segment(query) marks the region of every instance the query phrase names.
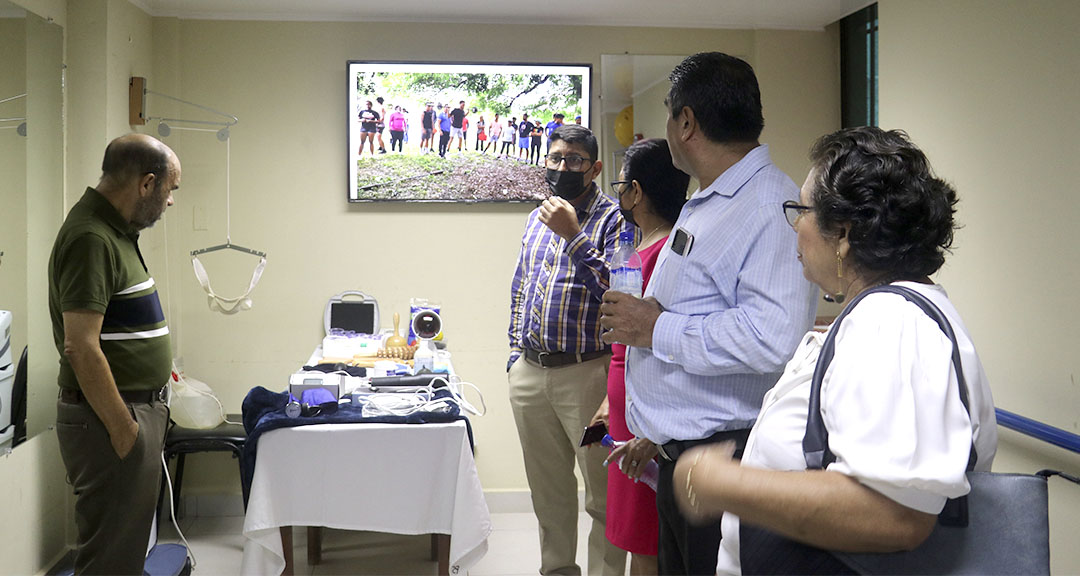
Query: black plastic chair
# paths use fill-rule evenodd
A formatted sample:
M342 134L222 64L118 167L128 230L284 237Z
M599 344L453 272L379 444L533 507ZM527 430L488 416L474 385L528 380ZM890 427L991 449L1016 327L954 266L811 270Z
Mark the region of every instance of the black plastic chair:
M26 426L28 389L28 346L25 346L21 354L16 370L14 380L11 400L12 404L11 422L14 427L14 434L11 445L13 449L27 440L27 430Z
M164 453L166 463L176 456L177 462L173 486L173 511L179 510L179 506L186 455L201 452L231 452L240 467L240 456L246 440L246 434L243 425L224 422L212 429L194 429L182 427L171 421L165 440ZM231 414L226 418L231 421L241 421L241 414ZM163 477L161 494L159 498L159 507L164 494L164 477Z

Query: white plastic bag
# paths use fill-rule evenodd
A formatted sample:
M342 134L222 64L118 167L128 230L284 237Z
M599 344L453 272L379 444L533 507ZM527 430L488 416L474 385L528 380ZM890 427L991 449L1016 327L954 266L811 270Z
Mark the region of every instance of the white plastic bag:
M170 399L170 407L171 417L179 426L195 429L209 429L214 428L225 421L221 404L208 385L195 379L184 376L182 372L174 371Z

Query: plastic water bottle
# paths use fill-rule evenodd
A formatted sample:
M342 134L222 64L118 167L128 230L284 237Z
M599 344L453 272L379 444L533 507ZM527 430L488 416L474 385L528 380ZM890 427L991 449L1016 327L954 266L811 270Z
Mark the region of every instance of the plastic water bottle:
M429 341L420 341L418 346L414 354L414 363L413 374L419 374L426 370L429 373L434 371L434 355L431 349L431 345Z
M659 464L653 459L649 459L646 463L638 480L644 483L656 492L659 473ZM614 449L627 443L624 441L616 441L609 435L605 435L601 442L603 446ZM619 459L618 466L621 467L624 456Z
M610 286L612 290L627 293L639 298L642 296L643 281L641 260L633 244L635 234L631 231L622 231L619 236L619 244L613 256L611 267L611 279Z

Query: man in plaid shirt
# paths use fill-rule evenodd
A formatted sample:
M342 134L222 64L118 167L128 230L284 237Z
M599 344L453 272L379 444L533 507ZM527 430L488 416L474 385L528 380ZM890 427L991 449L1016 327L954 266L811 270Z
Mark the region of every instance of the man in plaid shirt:
M578 520L577 483L573 472L576 459L586 487L585 508L593 519L589 539L588 574L624 574L625 554L605 538L606 471L602 464L606 450L578 446L581 435L605 397L610 350L601 340L600 304L609 283L609 264L621 231L633 229L620 215L617 202L606 195L592 182L602 171L595 135L582 125L568 125L556 129L550 137L551 146L545 158L546 181L554 194L529 215L512 285L509 337L511 351L507 365L510 398L522 446L527 476L540 529L541 551L541 574L581 574L581 569L575 562Z

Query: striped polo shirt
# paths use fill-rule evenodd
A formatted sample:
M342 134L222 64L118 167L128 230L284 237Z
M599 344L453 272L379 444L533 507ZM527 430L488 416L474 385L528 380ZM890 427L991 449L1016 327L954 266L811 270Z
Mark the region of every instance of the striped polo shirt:
M149 273L138 246L139 234L102 195L89 187L82 198L70 211L57 236L49 262L49 305L55 344L60 354L59 386L66 389L79 389L75 373L64 353L63 311L90 310L104 315L100 342L118 389L122 391L156 390L165 384L170 375L172 354L169 333L154 280Z

